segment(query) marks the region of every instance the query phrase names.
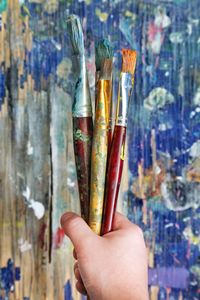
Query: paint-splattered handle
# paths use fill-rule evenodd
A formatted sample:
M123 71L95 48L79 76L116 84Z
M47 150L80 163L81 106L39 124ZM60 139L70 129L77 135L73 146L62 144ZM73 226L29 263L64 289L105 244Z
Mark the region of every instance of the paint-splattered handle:
M93 124L92 117L73 117L73 134L74 148L76 167L78 183L80 202L81 211L81 215L88 224L89 218L89 210L90 188L90 180L91 158L92 137L93 131Z
M91 228L96 234L100 235L102 219L103 209L104 198L105 184L106 171L107 159L108 141L107 124L100 126L96 125L94 131L92 151L91 172L91 176L90 205L89 220L89 224Z
M110 152L109 157L108 165L108 169L106 181L106 189L104 203L104 210L103 217L101 235L106 234L112 230L113 219L116 208L118 195L121 179L123 167L125 149L126 131L126 127L122 126L115 126L112 143Z

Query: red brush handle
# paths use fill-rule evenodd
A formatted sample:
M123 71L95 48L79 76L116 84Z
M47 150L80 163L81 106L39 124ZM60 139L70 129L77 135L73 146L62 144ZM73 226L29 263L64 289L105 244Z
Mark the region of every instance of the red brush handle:
M108 157L110 154L110 152L112 140L112 130L110 127L108 130Z
M124 158L124 154L126 135L126 127L120 126L115 126L112 143L110 153L110 157L108 163L108 168L106 182L106 188L104 204L104 210L102 227L101 234L106 234L112 230L113 219L116 208L119 189L120 186L123 167Z
M74 148L76 167L78 183L80 201L81 211L81 215L88 224L89 218L89 210L90 188L90 180L91 158L92 140L93 128L93 124L92 117L73 117L73 134Z

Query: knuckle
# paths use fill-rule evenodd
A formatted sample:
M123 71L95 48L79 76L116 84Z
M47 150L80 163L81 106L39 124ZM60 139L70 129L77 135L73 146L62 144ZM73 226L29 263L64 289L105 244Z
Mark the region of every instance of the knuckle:
M76 261L74 264L74 272L78 267L78 263Z

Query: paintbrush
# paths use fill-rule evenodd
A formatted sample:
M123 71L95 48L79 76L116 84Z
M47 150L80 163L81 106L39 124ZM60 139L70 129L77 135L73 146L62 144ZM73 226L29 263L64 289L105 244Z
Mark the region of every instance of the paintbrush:
M95 44L95 55L96 75L96 80L95 99L95 108L97 104L98 92L99 84L98 84L100 77L102 65L105 59L113 59L113 49L110 43L107 39L102 39ZM112 120L111 115L112 107L111 96L110 99L107 99L108 109L109 113L109 117L108 136L108 153L111 145L112 133Z
M104 195L106 172L107 163L108 143L108 134L110 111L109 112L110 107L112 88L112 58L108 59L105 59L102 63L99 76L98 85L98 90L96 103L95 118L94 132L93 137L92 149L91 172L90 207L89 225L94 232L100 235L103 209Z
M98 92L98 82L100 75L103 61L106 59L112 58L113 56L113 50L111 45L109 41L105 39L103 39L99 41L95 44L95 56L96 74L96 89Z
M134 82L134 77L136 62L136 51L127 49L122 49L122 70L120 76L119 88L118 93L118 100L116 118L113 136L109 158L108 165L108 169L106 181L106 186L103 217L101 233L102 235L107 233L112 230L113 219L116 208L118 195L121 179L123 167L125 148L126 132L128 116L128 109L132 90Z
M70 40L72 48L73 58L75 66L75 70L77 77L74 94L74 99L72 108L73 126L73 138L75 158L77 175L81 210L81 215L87 223L88 222L89 216L90 181L91 157L93 127L92 114L92 110L90 92L87 73L86 67L86 63L84 51L84 40L82 28L81 23L79 17L75 15L71 15L67 20L67 30Z

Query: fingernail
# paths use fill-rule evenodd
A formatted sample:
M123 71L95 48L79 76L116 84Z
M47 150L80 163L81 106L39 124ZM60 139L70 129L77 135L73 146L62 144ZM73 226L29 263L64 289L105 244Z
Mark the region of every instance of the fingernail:
M66 222L70 219L73 213L71 212L65 212L61 217L60 221L62 228Z

